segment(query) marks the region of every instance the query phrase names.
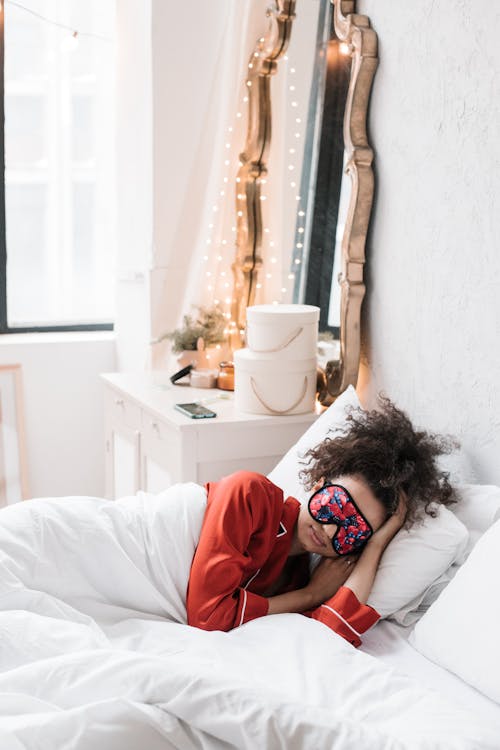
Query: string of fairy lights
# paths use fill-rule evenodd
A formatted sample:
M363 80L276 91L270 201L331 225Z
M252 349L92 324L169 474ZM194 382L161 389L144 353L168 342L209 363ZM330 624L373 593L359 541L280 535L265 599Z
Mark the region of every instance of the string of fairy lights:
M69 32L70 36L65 36L62 42L63 49L71 50L78 48L80 38L84 37L97 39L106 42L112 42L112 38L93 32L83 31L72 26L50 18L24 5L16 0L0 0L0 13L3 9L3 6L10 6L19 10L35 18L39 21L50 26L62 29L64 31Z
M262 245L263 271L256 285L257 295L256 301L276 304L291 301L292 288L302 257L305 216L301 200L298 172L302 161L304 120L296 76L296 68L291 62L288 54L280 62L279 74L286 76L286 120L288 124L285 143L276 140L275 146L284 150L286 184L290 198L294 203L297 225L289 242L295 242L295 247L279 247L275 236L282 236L282 232L275 233L270 215L272 211L273 183L282 186L282 174L260 179L262 190L260 195L262 213L263 235ZM236 147L242 148L243 140L242 126L249 100L248 89L253 83L247 78L242 84L239 104L232 123L226 126L225 133L221 183L211 210L211 218L206 226L205 241L206 250L203 256L207 297L213 305L221 307L228 322L225 334L233 333L237 323L231 318L232 290L232 273L231 269L236 241L235 215L233 206L234 186L238 186L240 179L237 175L241 162L235 152ZM289 264L283 257L288 250L294 266L291 270ZM245 195L236 190L237 201L245 201ZM260 57L262 46L253 53L255 58ZM236 216L243 216L243 208L237 207ZM251 60L247 65L251 70L255 62ZM263 46L264 37L258 41ZM297 241L293 240L296 232Z

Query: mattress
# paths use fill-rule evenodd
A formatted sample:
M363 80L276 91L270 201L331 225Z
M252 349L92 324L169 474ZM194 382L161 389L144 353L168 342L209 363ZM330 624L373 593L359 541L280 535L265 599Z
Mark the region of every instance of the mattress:
M498 734L500 738L500 706L452 673L435 664L421 654L408 643L408 638L414 626L404 627L384 619L363 636L363 643L360 649L378 660L415 680L421 686L435 690L446 697L457 705L473 711L492 727L498 728Z

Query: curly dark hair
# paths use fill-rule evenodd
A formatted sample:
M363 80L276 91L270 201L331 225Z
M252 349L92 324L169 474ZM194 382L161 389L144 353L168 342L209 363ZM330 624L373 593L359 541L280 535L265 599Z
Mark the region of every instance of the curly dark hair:
M416 521L424 517L423 511L432 516L437 515L431 503L450 505L456 501L455 492L449 481L449 475L438 468L436 460L440 455L449 453L458 447L458 443L450 438L415 429L407 415L399 409L385 395L379 395L377 410L352 409L348 415L346 427L332 438L327 437L322 443L306 452L304 456L306 467L299 472L307 490L323 478L330 479L343 475L360 476L365 480L376 497L391 515L398 506L400 490L404 491L409 499L405 527L409 527Z

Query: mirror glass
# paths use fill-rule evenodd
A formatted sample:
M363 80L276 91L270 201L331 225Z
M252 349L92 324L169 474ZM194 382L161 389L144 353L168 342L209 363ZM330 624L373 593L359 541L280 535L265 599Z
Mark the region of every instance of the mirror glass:
M340 337L340 298L341 248L350 194L350 178L347 174L343 130L344 113L350 76L351 58L346 47L335 36L332 19L332 3L328 0L320 0L316 38L315 63L313 82L311 89L307 127L305 134L301 175L301 209L304 214L303 222L299 212L295 221L291 267L296 269L293 297L294 302L313 304L321 307L320 332L328 331L337 341Z

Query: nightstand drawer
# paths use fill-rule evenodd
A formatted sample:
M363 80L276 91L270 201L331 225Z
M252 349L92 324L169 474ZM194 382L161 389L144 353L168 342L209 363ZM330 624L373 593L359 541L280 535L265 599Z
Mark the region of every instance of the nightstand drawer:
M147 442L157 443L165 449L174 449L178 444L179 436L175 426L166 422L147 411L142 410L141 421L141 432Z
M139 430L141 425L141 408L131 400L117 392L108 389L106 394L105 405L107 415L112 424L120 425L134 429Z
M148 492L160 492L170 485L184 480L183 467L184 459L182 438L175 426L157 418L153 413L142 410L141 447L142 458L141 469L141 487Z

